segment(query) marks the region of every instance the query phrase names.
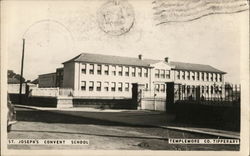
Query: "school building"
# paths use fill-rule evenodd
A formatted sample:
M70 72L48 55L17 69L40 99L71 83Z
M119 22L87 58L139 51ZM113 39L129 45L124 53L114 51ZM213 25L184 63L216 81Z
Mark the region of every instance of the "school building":
M161 60L156 60L144 58L142 55L138 55L139 58L115 56L99 54L81 53L81 54L63 63L63 69L59 70L63 73L60 79L62 82L61 86L64 88L70 88L74 90L74 96L79 97L131 97L132 93L132 84L135 83L142 84L149 94L153 95L154 94L166 96L166 82L173 82L179 84L185 85L187 92L193 87L198 86L202 86L202 92L212 92L215 90L215 86L220 86L224 84L224 75L226 73L209 65L178 62L170 61L168 57L164 58Z

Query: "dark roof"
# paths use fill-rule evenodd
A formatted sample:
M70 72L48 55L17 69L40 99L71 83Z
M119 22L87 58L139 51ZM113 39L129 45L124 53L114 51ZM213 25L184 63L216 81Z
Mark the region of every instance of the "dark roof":
M198 71L213 72L217 73L221 73L225 74L227 72L224 72L213 67L209 65L199 64L190 63L176 62L170 62L170 65L174 66L174 69L181 70L185 70Z
M124 65L141 66L146 67L150 67L150 65L160 62L163 62L163 60L144 59L140 60L139 58L131 57L114 56L110 55L96 54L85 53L81 53L81 54L63 63L63 64L71 62L79 62L96 63L113 64ZM173 66L173 69L185 70L198 71L212 72L221 73L225 74L226 73L213 67L209 65L197 64L191 63L175 62L171 61L168 65Z
M128 65L139 66L148 67L152 64L157 63L163 61L161 60L143 59L141 60L137 58L130 57L114 56L109 55L97 54L83 53L63 63L64 64L70 62L80 62L97 63L111 64Z

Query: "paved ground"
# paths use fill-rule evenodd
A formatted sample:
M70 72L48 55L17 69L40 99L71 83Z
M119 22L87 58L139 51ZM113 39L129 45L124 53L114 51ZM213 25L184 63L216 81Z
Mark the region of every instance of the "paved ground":
M168 144L168 138L214 138L216 137L206 135L173 130L151 126L146 126L153 122L148 119L156 120L158 123L167 122L173 118L173 116L165 114L166 118L161 117L163 114L159 112L141 111L97 110L87 110L87 109L79 111L63 110L48 110L44 111L24 108L17 108L17 117L18 123L13 126L12 131L8 134L8 138L13 139L60 139L86 139L90 140L90 145L86 146L68 146L64 145L60 146L52 146L24 145L20 146L14 145L9 145L9 149L118 149L141 150L149 149L152 150L239 150L239 145L178 145Z

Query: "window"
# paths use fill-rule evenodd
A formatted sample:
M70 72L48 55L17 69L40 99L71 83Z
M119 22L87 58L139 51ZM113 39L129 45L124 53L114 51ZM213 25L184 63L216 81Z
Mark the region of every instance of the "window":
M220 82L222 82L223 77L221 73L220 76Z
M145 85L145 89L148 90L149 90L149 87L147 82Z
M158 70L157 68L155 71L155 77L158 78L159 78L160 72L159 68Z
M132 67L132 76L135 77L136 70L135 67Z
M93 91L94 87L94 83L95 82L91 81L89 83L89 91Z
M190 80L190 73L191 72L187 71L187 79Z
M118 91L122 91L122 82L119 82L118 85Z
M190 92L190 86L188 84L187 89L187 94L191 93Z
M204 82L204 72L202 72L202 79Z
M111 69L112 67L112 75L114 75L115 77L116 73L116 66L114 65L112 65Z
M99 80L96 85L96 89L97 91L101 91L101 82Z
M111 91L115 91L116 85L115 81L114 83L113 81L111 84Z
M204 86L202 86L202 93L204 93Z
M209 86L207 86L206 93L209 93Z
M97 74L100 75L101 75L101 65L97 65Z
M177 75L177 79L180 79L180 71L176 71Z
M160 90L160 85L158 84L155 85L155 89L158 93Z
M81 81L81 90L84 91L86 90L86 81Z
M211 81L213 81L213 73L211 73Z
M165 70L160 70L160 76L161 78L165 78Z
M118 66L118 75L121 76L122 76L122 66Z
M182 71L183 75L182 74L182 79L185 80L185 71Z
M89 70L89 74L94 74L94 64L90 64L89 66L90 66Z
M129 91L129 83L125 83L125 91Z
M206 80L209 81L209 73L206 73Z
M192 72L191 70L192 80L195 80L195 72Z
M105 75L109 75L109 67L110 66L106 65L104 67L104 73Z
M105 91L109 91L109 82L104 82L104 89Z
M125 76L129 76L129 67L125 67Z
M215 74L215 80L217 83L218 79L218 74Z
M170 70L166 70L166 78L169 79L170 79Z
M139 67L138 70L138 76L141 77L142 77L142 68Z
M86 64L82 64L82 74L86 74Z
M165 92L165 84L161 84L161 92Z
M197 80L200 80L200 72L197 72Z
M215 87L211 86L211 94L213 94L214 88Z
M144 77L148 77L148 69L147 68L143 68Z
M196 92L195 91L195 86L192 86L192 93Z

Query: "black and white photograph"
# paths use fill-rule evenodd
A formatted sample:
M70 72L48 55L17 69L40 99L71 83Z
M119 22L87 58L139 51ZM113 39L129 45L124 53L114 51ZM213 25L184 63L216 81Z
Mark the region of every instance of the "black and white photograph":
M7 156L30 155L177 155L232 155L249 156L249 0L71 0L21 0L1 0L1 155Z

